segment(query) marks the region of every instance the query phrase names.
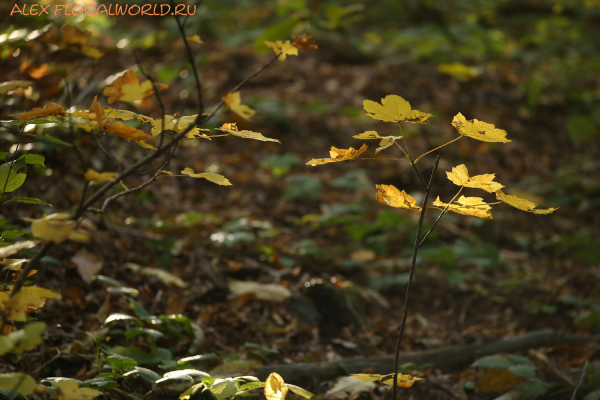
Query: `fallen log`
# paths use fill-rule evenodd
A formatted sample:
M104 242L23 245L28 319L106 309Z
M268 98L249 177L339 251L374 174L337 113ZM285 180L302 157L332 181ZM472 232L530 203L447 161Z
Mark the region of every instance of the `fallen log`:
M468 364L480 357L500 353L509 353L526 350L532 348L564 344L575 345L583 345L593 342L600 343L600 335L592 336L581 336L558 333L553 330L549 329L531 332L519 337L503 339L490 343L452 346L436 349L401 353L398 364L413 363L419 365L427 364L434 367L450 367ZM394 356L385 356L381 357L356 359L346 359L330 362L317 362L267 366L260 367L255 370L256 376L264 381L272 371L281 375L286 382L291 383L297 382L304 377L312 377L322 381L332 380L339 376L358 373L362 373L365 369L384 374L393 372Z

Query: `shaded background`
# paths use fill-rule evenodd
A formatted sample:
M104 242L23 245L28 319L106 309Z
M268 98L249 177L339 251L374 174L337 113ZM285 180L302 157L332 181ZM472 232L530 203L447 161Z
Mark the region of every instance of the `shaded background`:
M457 189L442 173L464 162L472 174L495 173L508 192L559 210L548 216L528 214L504 205L494 206L492 221L447 214L420 253L404 350L416 350L443 345L474 343L548 327L569 333L596 334L600 326L600 304L598 300L600 173L598 150L600 122L600 1L391 1L363 2L282 0L278 1L203 1L187 22L187 35L199 34L204 44L191 44L203 86L204 105L210 111L230 89L272 57L262 40L289 39L292 32L314 34L319 49L274 64L242 89L242 101L257 111L251 123L223 110L206 127L211 129L227 121L280 140L281 145L231 137L186 143L169 166L174 174L185 168L223 174L234 184L229 188L187 178L162 179L138 194L115 201L96 233L94 245L67 243L55 249L37 276L41 286L63 291L63 298L36 313L36 318L61 326L76 339L95 328L92 317L107 294L102 284L84 284L70 258L84 246L103 261L102 273L140 291L140 302L157 314L183 314L201 324L207 333L205 352L220 352L223 358L251 357L246 341L277 350L264 364L391 354L400 320L417 216L381 206L375 199L375 184L392 184L421 201L420 183L408 165L390 160L367 160L312 167L304 165L309 159L326 157L330 146L345 148L362 144L351 136L372 129L383 135L397 134L395 127L366 117L361 102L395 94L407 99L414 108L434 114L428 125L403 127L410 151L415 156L457 137L449 121L459 112L506 130L511 144L484 143L465 138L443 149L434 195L448 201ZM51 101L66 105L65 79L69 80L73 107L86 110L111 77L140 61L137 66L171 87L161 94L169 114L193 115L198 107L193 78L174 19L165 17L41 17L9 15L12 4L0 5L0 80L33 79L32 90L2 97L0 120ZM74 209L80 200L84 180L74 153L29 139L26 149L46 156L46 170L33 171L18 195L42 198L54 208L8 204L1 211L5 228L27 229L21 218ZM93 33L90 43L106 54L99 62L33 39L50 24L58 28L67 22ZM233 301L219 284L229 278L287 285L296 299L278 305L243 297ZM165 269L184 279L191 286L179 291L121 267L127 262ZM80 131L76 139L94 168L111 172L117 166L98 150L91 135ZM121 161L129 164L145 154L144 148L104 135L101 142ZM466 366L462 369L425 371L452 386L476 380L480 372ZM138 106L120 106L158 119L161 111L155 101ZM64 127L37 127L28 132L69 138ZM5 127L0 138L3 151L18 141L14 131ZM423 176L428 176L435 157L432 153L417 164ZM60 348L73 340L51 333L47 346ZM366 157L401 157L393 147L375 156L371 145ZM63 376L75 376L82 364L63 365ZM469 189L466 193L494 202L494 196ZM328 385L307 384L314 392L325 392ZM174 341L169 348L184 355L181 342ZM129 179L128 188L142 183L143 176ZM204 259L217 278L198 266ZM422 385L413 395L418 396L432 389ZM429 227L436 214L426 216Z

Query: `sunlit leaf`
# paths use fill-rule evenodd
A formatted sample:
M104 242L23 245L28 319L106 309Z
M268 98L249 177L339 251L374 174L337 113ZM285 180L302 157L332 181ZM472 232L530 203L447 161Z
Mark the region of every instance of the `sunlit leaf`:
M496 142L507 143L512 141L507 139L506 140L507 131L495 128L495 125L483 122L476 119L468 120L459 112L453 119L452 124L460 134L485 142Z
M355 149L351 147L348 149L339 149L332 146L330 152L330 158L318 159L314 159L306 163L308 165L315 166L329 163L338 162L355 159L367 150L368 147L364 144L360 149Z
M12 91L18 88L24 87L28 87L34 83L32 81L14 80L12 81L8 81L0 83L0 95L6 94L7 92Z
M396 142L394 141L402 138L402 136L381 136L375 131L367 131L358 135L354 135L353 137L359 139L381 139L379 146L375 151L377 153L393 145Z
M266 137L259 133L245 130L239 131L235 123L226 123L220 128L216 128L229 134L248 139L251 139L268 142L273 142L280 143L279 140Z
M62 380L64 381L52 382L52 386L58 387L58 400L91 400L95 397L99 396L103 394L102 392L94 389L88 388L81 388L77 382L73 380Z
M201 39L199 35L196 34L190 37L187 37L188 42L201 44L204 42Z
M26 313L42 307L45 303L45 299L52 299L60 297L58 294L43 288L35 286L24 286L14 297L10 297L10 292L0 292L0 309L4 310L7 319L13 321L26 321Z
M221 400L235 396L239 390L239 383L236 379L230 378L216 379L209 388L211 392L217 399L217 400Z
M372 118L388 122L399 122L404 121L414 123L426 124L428 119L433 115L416 110L412 110L410 103L401 97L396 95L389 95L381 100L381 104L368 100L363 100L363 108L367 111L367 115Z
M34 379L29 375L24 373L16 372L10 373L0 374L0 387L3 391L7 391L14 390L24 397L28 396L34 392L36 388L36 383Z
M18 253L20 251L25 249L29 249L36 246L36 242L32 241L24 241L18 242L4 247L0 247L0 259L3 259L9 257L14 254Z
M98 125L103 129L108 132L115 134L129 140L133 140L140 141L149 140L153 138L152 136L139 129L125 125L124 123L114 120L110 118L106 118Z
M89 241L89 237L86 232L75 229L77 225L77 221L69 220L70 215L66 213L54 213L39 219L24 219L31 222L31 229L35 238L42 238L56 243L60 243L68 239L85 242Z
M265 383L264 393L267 400L284 400L288 392L288 388L283 384L285 383L283 379L279 374L275 373L271 373L267 379Z
M84 179L87 181L114 181L114 177L118 174L115 172L106 172L100 173L90 168L89 168L84 175Z
M284 41L278 40L274 42L270 41L263 41L264 44L273 50L275 54L279 54L278 61L284 61L288 55L293 55L298 56L298 48L293 46L288 40Z
M559 208L535 209L537 204L528 200L512 195L508 195L504 194L500 189L496 193L497 198L503 202L521 210L537 214L548 214L553 212Z
M484 202L482 198L476 197L466 197L462 196L454 203L450 204L448 210L459 214L473 216L485 219L492 219L491 206ZM438 197L433 203L435 207L445 208L447 204L442 202Z
M187 175L194 178L203 178L220 185L227 186L231 185L229 180L223 176L215 173L210 172L206 173L195 173L194 170L188 167L181 171L182 174Z
M400 208L409 211L418 213L422 211L422 208L416 205L416 200L412 196L408 195L405 191L401 191L392 185L376 185L377 191L377 200L381 203L391 207Z
M15 353L13 354L21 355L24 351L32 349L43 342L41 335L46 329L46 324L42 322L31 322L23 327L23 329L13 332L5 336L0 337L0 356L2 356L8 352Z
M505 186L493 181L495 177L495 174L484 174L471 177L469 176L467 167L463 164L460 165L452 168L452 172L446 172L448 179L452 181L455 184L459 186L482 189L490 193L496 192Z
M229 92L223 99L226 106L243 119L250 120L255 113L250 107L241 103L241 98L239 90L238 92Z
M150 97L154 94L154 86L151 81L147 80L140 84L139 79L131 68L115 80L112 87L106 87L102 94L108 97L108 103L111 104L120 101L132 102ZM159 92L165 90L169 87L164 84L157 84Z
M397 386L405 388L409 388L413 386L415 382L419 380L423 380L423 378L413 377L410 375L402 374L398 374L397 381ZM389 385L393 385L393 378L381 382L384 384Z
M45 117L53 115L62 115L62 106L52 102L51 102L47 104L42 108L34 108L29 111L23 113L15 114L16 117L21 121L25 121L38 118Z

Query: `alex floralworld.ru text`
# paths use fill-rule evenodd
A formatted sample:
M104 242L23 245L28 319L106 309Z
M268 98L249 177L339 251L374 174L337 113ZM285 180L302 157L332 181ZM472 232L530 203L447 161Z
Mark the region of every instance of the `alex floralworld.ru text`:
M15 3L10 15L29 15L33 16L44 15L97 15L102 14L114 16L117 15L128 15L132 16L137 15L157 16L174 15L194 15L196 11L196 5L190 6L183 4L178 4L173 7L168 4L145 4L139 5L135 4L131 5L127 4L107 4L109 5L99 4L75 5L71 6L62 4L52 5L32 4L29 6L25 4L21 6Z

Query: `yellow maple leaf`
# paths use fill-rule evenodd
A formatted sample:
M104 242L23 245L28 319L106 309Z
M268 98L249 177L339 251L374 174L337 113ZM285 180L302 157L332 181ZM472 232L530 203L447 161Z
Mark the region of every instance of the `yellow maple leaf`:
M78 382L74 380L61 380L56 382L52 382L52 386L58 387L58 400L92 400L94 398L103 394L102 392L97 390L85 387L80 389Z
M104 53L103 53L94 47L85 45L87 46L83 46L80 50L80 53L84 55L97 61L98 60L104 56Z
M137 128L128 126L121 122L113 120L112 118L106 118L98 125L103 129L108 132L115 134L129 140L143 141L152 139L152 136Z
M405 374L398 374L397 381L397 386L401 387L408 388L412 387L416 381L421 380L423 380L423 378L413 377L411 375ZM393 378L381 382L384 384L389 385L393 385Z
M422 211L422 208L416 205L416 200L412 196L408 195L405 191L401 191L392 185L376 185L377 191L377 200L381 203L392 207L399 208L409 211L418 213Z
M264 394L265 394L267 400L284 400L286 396L289 388L285 386L283 378L277 373L271 373L265 382Z
M111 104L120 101L132 102L137 100L141 100L151 96L154 94L154 88L152 82L146 80L141 85L139 79L133 70L130 68L122 75L117 78L111 87L106 87L102 94L108 97L108 103ZM160 93L161 92L169 87L165 84L159 83L158 85Z
M105 181L114 181L114 177L118 174L115 172L108 172L100 173L96 171L93 169L89 168L84 175L85 180L88 181L98 181L96 182Z
M190 37L187 37L188 42L196 43L200 44L204 43L203 42L198 34L196 34Z
M100 104L97 99L98 96L96 95L90 108L89 112L95 116L94 118L97 122L101 122L105 117L105 114L103 108Z
M279 40L275 42L269 41L263 41L263 43L273 50L275 54L279 54L278 60L284 61L288 55L293 55L298 56L298 48L292 45L289 40L283 41Z
M66 213L54 213L39 219L35 219L23 218L27 221L31 222L31 228L33 236L37 238L42 238L56 243L60 243L68 239L85 242L89 241L89 236L83 231L76 230L77 221L69 220L70 215Z
M484 219L493 219L491 212L491 206L484 202L482 198L476 197L466 197L462 196L457 200L456 204L449 204L448 210L459 214L473 216ZM438 196L432 205L442 209L446 207L448 203L443 203Z
M315 37L315 35L309 36L307 36L305 32L301 36L294 33L292 33L292 37L294 41L295 42L291 45L301 50L305 50L306 51L310 50L314 50L318 48L318 46L316 45L311 44Z
M484 174L471 177L469 176L467 167L463 164L462 164L452 168L452 172L446 172L448 179L452 181L455 184L459 186L482 189L490 193L496 192L505 186L493 181L495 177L495 174Z
M360 139L381 139L379 146L374 152L377 153L393 145L396 142L394 141L402 138L402 136L381 136L375 131L367 131L360 134L352 136L355 138Z
M181 171L182 174L187 175L194 178L203 178L217 184L227 186L231 185L230 181L223 176L218 174L209 172L207 173L197 173L192 169L188 167Z
M238 92L229 92L223 99L226 106L238 115L246 120L250 120L255 113L250 107L241 103L241 98L239 90Z
M235 123L226 123L221 126L222 127L217 129L230 134L236 136L244 138L251 139L268 142L275 142L280 143L280 141L276 139L269 138L264 136L260 133L245 130L239 131Z
M426 124L428 119L433 115L416 110L412 110L410 103L401 97L396 95L389 95L382 99L380 104L370 100L363 100L363 108L367 111L367 115L372 118L388 122L399 122L404 121L414 123Z
M53 292L47 289L35 286L24 286L14 297L10 298L10 292L0 292L0 309L3 310L8 320L15 321L26 321L26 313L30 312L43 306L46 299L60 298L59 294Z
M174 115L164 115L164 130L172 130L178 132L186 129L188 125L196 120L197 115L185 116L181 117L178 114ZM156 119L151 119L150 122L152 126L151 132L153 137L155 137L162 132L163 126L163 118L158 118ZM189 132L184 136L191 139L198 138L202 138L211 140L209 136L199 132L204 131L208 131L208 129L203 129L196 127Z
M153 119L144 115L136 113L126 110L114 109L110 107L104 107L103 111L106 117L124 120L124 121L131 120L137 120L145 124L152 124Z
M537 209L534 208L538 205L537 204L528 200L512 195L508 195L504 194L500 189L496 193L497 198L503 202L523 211L529 212L537 214L549 214L553 212L559 208Z
M308 165L315 166L329 163L338 162L355 159L367 150L368 146L364 145L359 149L354 149L352 146L348 149L339 149L332 146L330 152L330 158L317 159L313 159L305 164Z
M15 114L15 115L20 121L24 121L50 116L57 115L61 115L62 111L62 106L51 102L47 104L42 108L34 108L31 110L23 113Z
M483 122L476 119L468 120L459 112L453 119L452 124L460 134L485 142L496 142L507 143L512 141L506 138L507 132L501 129L495 128L495 125Z

